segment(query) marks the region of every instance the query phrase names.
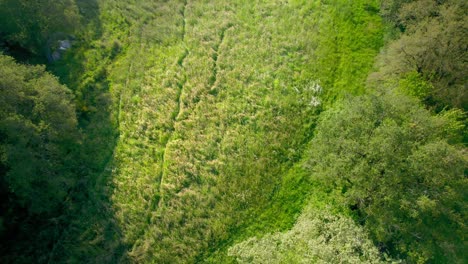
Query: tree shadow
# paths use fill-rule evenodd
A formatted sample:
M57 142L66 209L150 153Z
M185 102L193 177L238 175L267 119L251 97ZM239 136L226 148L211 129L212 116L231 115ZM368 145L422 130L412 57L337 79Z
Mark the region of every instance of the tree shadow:
M97 0L76 0L82 19L81 32L77 35L72 47L64 53L62 58L54 62L48 62L45 56L38 55L20 46L15 46L0 40L0 51L6 53L22 63L33 64L45 64L48 71L55 75L74 92L80 135L78 147L74 152L75 160L66 165L76 176L74 187L68 190L68 195L58 210L46 215L30 215L23 212L23 208L16 208L13 215L17 218L14 230L3 230L2 220L0 216L0 255L3 263L116 263L124 260L127 246L121 240L121 232L114 218L115 213L110 201L112 174L111 170L114 150L118 134L117 122L112 114L112 97L109 91L109 85L106 68L116 56L114 47L105 48L93 46L93 41L99 40L103 35L100 17L100 7ZM5 198L7 187L0 181L0 198ZM0 180L5 173L6 168L0 167ZM89 50L95 56L90 58Z
M77 4L83 17L87 24L83 25L85 32L77 38L77 44L66 53L62 60L49 64L48 68L58 76L62 82L75 92L76 98L77 114L82 137L77 173L80 177L79 183L70 195L70 200L67 205L68 210L62 237L54 243L49 261L53 262L116 263L124 261L126 257L127 247L122 241L121 231L116 221L111 199L112 191L112 165L114 151L119 133L113 110L113 99L109 89L109 84L106 67L115 59L115 50L111 47L96 47L92 42L103 37L102 26L99 18L100 12L98 0L76 0Z

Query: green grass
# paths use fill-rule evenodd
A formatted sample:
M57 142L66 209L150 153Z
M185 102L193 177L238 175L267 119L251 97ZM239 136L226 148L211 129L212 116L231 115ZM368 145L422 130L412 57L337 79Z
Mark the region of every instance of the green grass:
M166 1L130 3L117 1L100 1L99 34L93 36L91 25L83 35L90 41L80 46L54 70L76 92L83 129L88 135L85 144L90 164L95 164L90 174L90 204L83 205L84 215L78 216L70 231L65 236L63 250L74 257L98 260L128 260L153 263L219 262L233 261L227 257L227 248L235 242L250 237L291 228L306 203L314 198L318 206L325 204L327 193L322 191L301 168L301 162L320 112L331 105L334 99L348 93L359 94L382 41L380 20L375 10L376 1L332 1L326 4L321 1ZM323 101L318 107L311 104L313 100ZM323 93L313 90L319 86L323 87Z

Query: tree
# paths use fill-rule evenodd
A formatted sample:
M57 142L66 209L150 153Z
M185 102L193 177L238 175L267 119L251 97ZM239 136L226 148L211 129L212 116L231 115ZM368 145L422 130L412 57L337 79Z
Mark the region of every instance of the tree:
M77 123L73 101L73 95L66 87L60 84L56 78L45 72L44 66L25 66L17 64L9 57L0 55L0 109L0 161L2 169L0 176L7 186L9 192L20 206L28 209L32 213L43 213L55 210L63 200L67 192L76 179L73 172L73 151L76 147L77 141Z
M468 94L466 90L467 79L466 74L466 63L468 54L466 50L468 46L468 29L466 24L468 7L465 1L444 1L421 0L401 4L389 8L393 10L388 16L395 18L389 22L395 23L404 29L404 33L397 39L390 43L381 60L381 80L389 81L395 78L401 80L404 84L408 78L414 77L414 73L418 74L421 78L432 86L423 99L427 105L442 109L446 106L468 109ZM397 1L384 1L390 6Z
M467 220L466 213L467 182L465 173L468 162L465 150L448 144L447 140L455 140L463 130L463 124L449 118L450 114L432 116L413 99L390 93L347 99L338 106L324 113L318 126L316 136L312 142L308 167L314 178L321 179L331 188L341 190L344 203L356 212L357 217L370 231L376 241L395 255L401 254L416 262L423 262L431 260L438 262L461 263L466 258L464 251L463 236L467 231L464 224Z
M328 212L306 209L291 230L281 233L268 234L261 239L254 237L235 245L229 249L229 255L236 257L237 263L384 263L377 249L369 238L363 228L355 224L352 219L342 216L334 215Z
M47 42L52 35L57 33L68 34L73 34L79 28L81 20L76 2L73 0L54 0L40 1L36 0L32 1L28 0L0 0L0 22L2 25L1 33L5 34L7 40L14 43L18 43L24 48L37 54L45 54L47 47Z

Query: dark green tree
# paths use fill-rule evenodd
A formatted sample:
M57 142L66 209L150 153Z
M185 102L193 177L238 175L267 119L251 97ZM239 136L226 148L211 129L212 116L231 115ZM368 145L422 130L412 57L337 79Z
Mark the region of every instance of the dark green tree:
M383 1L383 14L390 22L402 28L403 34L397 39L390 43L381 61L381 72L384 80L400 79L404 84L418 75L420 79L430 84L431 89L427 90L421 99L429 106L434 107L439 111L446 106L468 109L468 95L466 87L467 80L466 73L466 68L468 40L467 13L468 7L466 1L449 0L445 1L425 0L411 1ZM414 95L414 90L409 92Z
M455 142L464 126L450 117L450 112L437 116L432 116L413 99L392 94L380 94L346 100L333 109L324 113L318 126L316 136L312 142L311 158L308 164L313 176L324 181L330 188L341 190L344 203L356 212L357 219L365 224L380 245L398 257L406 257L412 262L462 263L466 256L463 237L466 233L467 211L466 202L468 186L465 174L468 162L465 151L447 143L447 139Z
M16 64L11 57L0 55L0 161L2 169L0 177L5 184L6 190L21 207L27 208L30 213L41 213L50 212L56 209L64 199L68 191L74 183L76 179L73 172L73 153L77 146L77 123L73 101L73 95L66 87L60 84L56 78L46 72L43 66L27 66Z
M49 40L53 35L58 33L65 34L74 34L79 27L81 20L76 2L73 0L48 0L44 1L34 0L0 0L0 33L4 35L9 42L16 43L34 53L39 54L45 54Z

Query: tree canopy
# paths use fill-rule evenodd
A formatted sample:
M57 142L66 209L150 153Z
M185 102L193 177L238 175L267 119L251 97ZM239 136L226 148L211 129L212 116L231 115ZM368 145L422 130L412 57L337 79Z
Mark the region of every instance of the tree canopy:
M32 0L0 0L0 22L2 26L0 30L0 37L2 33L6 39L11 42L16 43L34 53L46 55L48 42L55 34L71 34L76 33L81 24L81 19L78 7L75 0L50 0L44 1Z
M387 8L384 12L387 16L389 22L398 25L402 28L402 35L390 43L388 48L384 51L380 71L383 76L380 81L390 81L396 79L404 82L413 79L416 74L422 80L429 84L424 92L419 91L418 95L426 104L439 110L447 106L468 110L468 95L466 87L467 79L466 75L468 55L466 51L468 46L468 34L467 13L468 7L466 1L450 0L446 1L418 0L416 1L382 1ZM409 94L415 93L410 89Z
M288 231L281 233L279 232L267 235L261 238L254 237L235 245L229 249L229 254L235 257L239 264L256 263L270 263L274 264L287 263L385 263L385 259L381 255L363 228L356 224L353 220L343 216L338 216L329 212L310 209L305 209L303 213L292 228Z
M4 169L1 176L7 184L9 192L17 198L20 204L32 212L39 213L49 211L56 208L64 198L68 189L72 186L75 179L70 168L72 159L71 154L77 143L77 121L73 101L73 96L69 89L59 83L57 78L46 72L43 66L27 66L16 64L11 57L0 55L0 106L0 149L1 165Z
M458 138L464 127L462 123L452 118L447 113L434 116L419 106L416 100L407 97L385 92L381 94L348 99L321 115L315 136L311 143L310 159L306 165L310 170L312 177L325 181L330 188L341 190L343 202L356 212L357 220L365 224L376 240L382 243L385 248L408 255L410 259L416 262L433 260L456 263L461 262L466 257L462 237L466 232L467 210L466 201L468 185L465 175L468 161L465 151L448 144L446 140Z

